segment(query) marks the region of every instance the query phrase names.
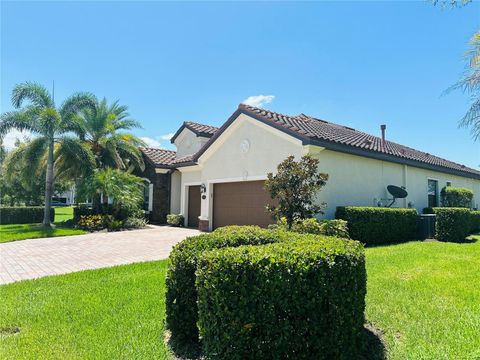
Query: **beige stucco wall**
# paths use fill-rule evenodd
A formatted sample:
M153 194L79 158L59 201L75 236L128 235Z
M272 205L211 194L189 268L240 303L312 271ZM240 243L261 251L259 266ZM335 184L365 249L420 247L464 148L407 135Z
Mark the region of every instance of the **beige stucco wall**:
M182 188L181 211L185 216L188 202L186 192L188 185L205 184L207 189L206 199L201 201L201 219L211 220L213 199L213 184L220 182L251 181L265 179L268 172L275 172L277 165L289 155L293 155L298 158L302 156L304 151L300 141L258 121L242 114L229 127L199 159L199 165L195 167L187 167L182 169Z
M178 137L175 139L174 143L177 149L176 157L179 158L196 153L208 140L210 138L198 136L190 130L186 128L184 128Z
M395 207L406 207L410 201L419 212L428 205L427 182L429 178L438 180L438 190L445 186L447 181L452 181L452 186L469 188L475 192L474 206L480 203L480 181L404 165L367 158L328 150L313 153L320 160L319 171L327 173L329 177L328 183L319 194L319 201L328 203L324 217L333 218L337 206L348 205L375 206L379 200L391 198L386 189L387 185L405 186L409 194L407 198L397 200Z
M480 206L480 181L434 171L337 152L313 146L302 146L302 142L242 113L199 159L198 165L178 169L181 173L180 188L181 193L177 205L180 213L186 216L188 186L193 185L205 184L207 191L206 197L201 204L201 219L209 220L211 225L213 197L213 184L220 182L249 181L265 179L268 172L275 172L277 165L289 155L294 155L297 159L308 153L320 159L319 171L330 174L327 184L318 195L318 201L328 203L324 217L333 219L336 207L345 205L374 206L380 201L387 205L389 196L386 189L387 185L405 186L410 195L405 199L398 199L394 207L406 207L410 202L420 212L428 205L427 186L428 178L437 179L439 192L448 180L452 182L452 186L470 188L475 192L474 206Z

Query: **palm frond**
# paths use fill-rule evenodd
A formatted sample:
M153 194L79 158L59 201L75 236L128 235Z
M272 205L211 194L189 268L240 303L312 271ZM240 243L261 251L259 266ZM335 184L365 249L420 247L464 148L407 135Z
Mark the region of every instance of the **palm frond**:
M468 111L462 119L459 124L460 127L471 127L472 137L476 140L480 139L480 98L473 102L473 103Z
M22 173L26 179L30 179L39 175L46 167L46 154L48 143L47 139L44 137L38 137L25 144L25 148L23 154L23 160L24 164Z
M20 108L24 101L30 101L33 105L44 108L50 107L54 107L54 102L48 90L43 86L37 83L30 82L26 82L16 85L13 90L11 98L12 104L15 108Z
M30 112L26 111L12 111L3 113L0 118L0 139L4 136L10 131L14 129L21 131L41 132L36 121L36 119L32 119Z
M55 161L56 177L62 180L73 180L82 177L90 176L95 168L95 157L88 145L88 144L78 139L70 137L61 137L58 141L55 151Z
M85 109L90 109L95 112L95 107L97 100L93 94L84 92L79 92L74 94L65 100L60 107L59 112L65 125L63 126L67 128L69 122L73 121L76 115L80 112Z

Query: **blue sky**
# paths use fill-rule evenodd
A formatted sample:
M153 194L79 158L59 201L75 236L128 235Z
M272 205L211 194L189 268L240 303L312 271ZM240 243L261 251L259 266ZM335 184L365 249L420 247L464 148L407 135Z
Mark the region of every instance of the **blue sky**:
M10 110L10 91L17 82L36 81L50 87L54 79L57 103L74 91L88 91L128 105L132 116L144 125L137 135L151 139L165 147L172 147L166 139L185 119L220 126L242 101L251 96L272 96L265 108L288 114L304 113L378 135L380 124L386 123L388 139L474 167L480 165L480 145L472 140L468 129L457 129L457 123L468 107L468 95L452 93L442 97L442 92L459 78L464 66L463 55L470 37L480 25L480 2L458 9L447 9L432 6L429 2L328 2L317 3L261 2L188 2L174 3L152 2L1 2L1 111Z

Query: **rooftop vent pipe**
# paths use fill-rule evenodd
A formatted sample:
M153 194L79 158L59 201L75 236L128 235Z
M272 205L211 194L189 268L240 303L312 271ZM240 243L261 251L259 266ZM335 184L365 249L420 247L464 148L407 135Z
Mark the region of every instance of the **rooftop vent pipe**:
M383 124L380 126L381 130L381 144L383 150L385 147L385 136L386 126L387 125Z

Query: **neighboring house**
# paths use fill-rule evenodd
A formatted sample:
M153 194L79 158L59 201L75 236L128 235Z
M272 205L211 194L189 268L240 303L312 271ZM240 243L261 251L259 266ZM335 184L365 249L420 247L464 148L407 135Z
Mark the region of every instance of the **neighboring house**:
M76 199L76 193L75 186L72 186L71 188L63 192L55 192L53 196L52 197L52 203L55 205L62 205L69 206L74 204Z
M476 194L472 206L477 207L480 201L480 171L386 140L383 126L381 138L306 115L289 116L241 104L221 128L189 122L183 124L172 139L178 152L150 148L142 149L147 164L146 177L151 182L150 207L152 221L164 222L167 213L184 214L185 225L207 230L230 224L256 224L264 226L273 221L265 211L265 205L272 200L262 187L268 172L275 172L277 165L289 155L299 158L303 155L308 154L320 160L319 171L329 174L328 183L319 194L318 201L327 203L325 217L333 218L337 206L344 205L376 206L388 203L387 184L405 187L408 192L407 199L398 199L394 206L401 207L414 207L421 212L424 207L439 205L439 195L441 188L448 185L469 188Z

